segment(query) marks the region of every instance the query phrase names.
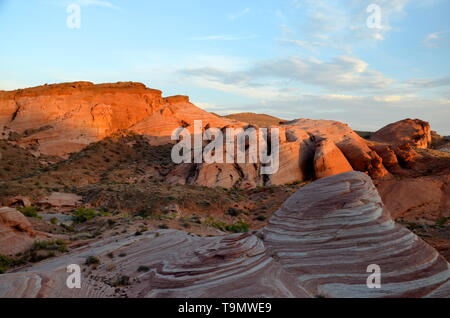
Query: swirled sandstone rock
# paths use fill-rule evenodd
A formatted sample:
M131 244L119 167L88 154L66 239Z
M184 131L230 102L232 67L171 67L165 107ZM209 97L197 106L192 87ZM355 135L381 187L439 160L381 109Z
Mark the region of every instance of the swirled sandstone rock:
M403 297L450 296L450 266L442 256L414 234L394 222L385 208L371 180L367 175L357 172L349 172L319 180L301 189L289 199L285 203L271 218L267 227L263 230L264 242L268 249L287 271L297 277L297 281L311 294L329 297ZM381 267L381 289L369 289L366 284L369 275L366 271L370 264L375 264Z
M71 254L47 261L21 271L0 276L0 297L75 297L90 298L113 297L152 298L174 297L181 298L204 297L247 297L251 298L270 297L311 297L273 258L268 255L262 241L255 236L247 234L240 234L208 238L201 238L177 231L161 231L149 233L139 237L131 236L106 239L78 249ZM65 283L69 275L65 269L71 264L78 264L86 269L82 272L81 289L69 289ZM92 255L100 256L101 264L94 269L84 265L86 258ZM126 256L112 259L106 255L112 252L116 255L121 254Z

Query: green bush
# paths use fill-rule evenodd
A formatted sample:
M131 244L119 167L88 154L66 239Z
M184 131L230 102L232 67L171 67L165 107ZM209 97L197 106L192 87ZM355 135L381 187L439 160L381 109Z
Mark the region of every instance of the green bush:
M22 207L18 209L18 210L27 217L39 218L38 212L36 208L34 207Z
M130 285L130 277L125 275L123 275L116 277L116 278L112 283L113 286L116 287L122 286L126 286Z
M63 253L68 252L68 249L65 242L61 240L51 240L49 241L39 241L35 242L32 248L32 251L46 250L47 251L57 251Z
M85 264L85 265L89 265L88 266L92 265L96 265L100 264L100 259L98 257L94 256L90 256L86 259Z
M233 224L227 224L223 222L219 221L215 222L214 221L210 221L209 225L218 229L229 232L234 233L241 233L248 232L250 228L249 224L241 220Z
M16 264L14 263L16 263L14 259L8 256L1 254L0 255L0 274L2 274L6 272L8 270Z
M250 228L250 225L247 223L243 221L239 221L235 223L227 226L226 225L226 229L228 232L237 233L241 233L248 232Z
M73 218L72 218L75 223L83 223L88 221L98 216L99 214L96 210L92 209L80 208L74 212Z
M436 225L442 227L449 221L449 218L445 217L443 217L439 218L436 222Z

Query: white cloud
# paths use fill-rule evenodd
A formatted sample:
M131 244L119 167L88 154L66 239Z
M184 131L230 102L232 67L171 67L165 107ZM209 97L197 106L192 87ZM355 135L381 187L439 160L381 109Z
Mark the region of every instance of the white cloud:
M108 1L94 0L78 0L77 2L82 6L92 6L103 7L112 9L116 10L120 10L120 7Z
M217 40L226 41L232 41L245 40L254 39L258 37L254 35L250 36L244 36L224 35L209 35L207 36L192 37L188 39L190 40L197 41L213 41Z
M433 48L449 47L450 45L450 31L443 31L439 32L435 32L427 35L424 40L423 42L426 47Z
M235 20L248 14L252 11L251 10L250 8L246 8L242 10L228 15L228 19L231 20Z

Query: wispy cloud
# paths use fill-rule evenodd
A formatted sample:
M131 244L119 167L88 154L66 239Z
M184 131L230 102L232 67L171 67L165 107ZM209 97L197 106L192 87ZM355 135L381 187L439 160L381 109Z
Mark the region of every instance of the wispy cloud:
M449 47L450 45L450 31L442 31L440 32L436 32L429 34L425 37L424 42L423 42L426 47L433 48Z
M78 0L78 3L82 6L95 6L108 8L116 10L120 10L120 7L108 1L96 0Z
M114 10L121 10L121 8L113 3L109 1L99 0L75 0L59 1L52 0L46 2L53 5L62 6L67 6L70 4L77 4L81 6L82 7L101 7Z
M254 35L250 36L244 36L224 35L210 35L208 36L203 36L193 37L189 38L189 40L196 41L212 41L216 40L223 41L230 41L247 40L256 38L258 37Z
M228 19L231 20L235 20L248 14L252 11L251 10L250 8L246 8L242 10L228 15Z

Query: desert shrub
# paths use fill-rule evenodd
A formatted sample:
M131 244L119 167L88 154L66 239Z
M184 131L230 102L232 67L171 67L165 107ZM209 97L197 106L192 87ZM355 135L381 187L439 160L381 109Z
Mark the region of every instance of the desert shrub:
M236 217L242 214L243 212L244 211L234 208L229 208L227 212L227 214L233 217Z
M54 217L50 219L50 223L54 225L56 225L58 223L58 219L55 217Z
M123 275L121 275L117 277L116 278L112 283L113 286L116 287L122 286L126 286L130 285L130 280L129 276Z
M228 232L237 233L241 233L248 232L250 228L250 225L247 223L243 221L239 221L235 223L227 226L226 225L226 229Z
M140 267L136 270L139 272L146 272L150 271L150 268L147 266L138 266Z
M88 266L92 265L96 265L100 264L100 259L98 257L94 256L91 256L87 257L85 261L85 265L89 265Z
M446 217L442 217L440 218L436 221L436 225L441 227L445 225L449 220L450 219Z
M27 217L39 218L38 212L36 208L34 207L22 207L18 209L18 210Z
M94 218L100 214L95 210L94 209L78 208L74 213L73 217L73 221L76 223L83 223L88 221Z
M49 251L57 251L63 253L68 252L68 250L67 246L65 242L61 240L52 240L48 241L39 241L35 242L31 250L34 251L44 250Z
M16 261L12 258L8 256L1 254L0 255L0 274L2 274L4 273L12 267L14 266Z
M225 222L209 220L209 225L218 229L229 232L234 233L241 233L248 232L250 228L249 224L241 220L235 223L231 224L226 224Z
M267 218L264 216L260 216L262 215L256 217L257 222L258 221L261 221L262 222L266 220Z

